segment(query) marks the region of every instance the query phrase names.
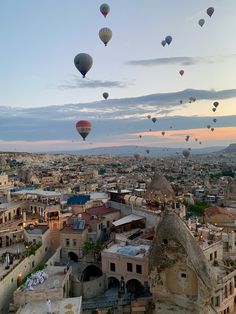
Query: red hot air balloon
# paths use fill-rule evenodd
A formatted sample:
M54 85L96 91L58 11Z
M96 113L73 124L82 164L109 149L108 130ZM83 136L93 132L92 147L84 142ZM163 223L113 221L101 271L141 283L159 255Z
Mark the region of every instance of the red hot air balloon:
M209 7L207 10L207 13L210 18L212 16L214 12L214 8L213 7Z
M108 4L105 3L100 6L100 11L105 18L106 18L106 17L110 11L110 8Z
M179 73L182 77L184 74L184 70L180 70Z
M84 141L85 141L86 136L87 137L91 130L92 126L91 122L90 122L86 120L81 120L76 123L76 128L79 134L80 134Z

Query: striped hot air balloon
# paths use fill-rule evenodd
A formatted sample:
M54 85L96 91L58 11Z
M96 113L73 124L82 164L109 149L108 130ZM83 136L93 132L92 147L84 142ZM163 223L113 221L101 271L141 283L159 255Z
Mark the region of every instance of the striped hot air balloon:
M90 132L92 128L92 126L91 122L90 122L86 120L81 120L76 123L76 129L83 139L85 142L85 139L88 135Z

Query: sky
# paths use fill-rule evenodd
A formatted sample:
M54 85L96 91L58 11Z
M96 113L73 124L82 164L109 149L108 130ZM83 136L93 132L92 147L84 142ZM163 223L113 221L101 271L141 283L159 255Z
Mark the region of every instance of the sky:
M199 143L194 138L202 139L202 146L225 146L236 141L236 43L233 37L233 32L236 28L236 0L164 0L108 0L111 10L106 20L98 10L103 1L91 0L4 0L1 4L0 16L1 26L0 38L1 42L0 57L1 68L0 77L0 150L16 150L37 151L81 149L102 146L135 145L170 147L199 147ZM82 52L89 53L93 58L93 65L84 80L74 65L74 56ZM75 129L75 122L82 119L92 121L93 129L86 141L82 141ZM98 33L101 27L112 28L113 36L106 48L99 38ZM161 42L168 34L174 38L169 46L162 47ZM206 9L212 5L216 10L211 18L206 14ZM215 114L212 109L214 100L220 102ZM105 91L109 93L109 100L104 101L101 94ZM158 119L155 124L146 118L149 114ZM202 28L197 24L202 17L206 20ZM215 128L214 132L207 130L208 123ZM189 96L198 99L193 103L188 102ZM185 135L191 135L188 143L184 142ZM183 76L178 75L182 68L185 72ZM162 130L166 132L165 137L161 135Z

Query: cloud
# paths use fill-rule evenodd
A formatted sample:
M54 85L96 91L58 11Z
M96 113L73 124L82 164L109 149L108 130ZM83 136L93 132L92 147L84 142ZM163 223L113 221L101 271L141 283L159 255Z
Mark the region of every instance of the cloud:
M181 57L158 58L139 60L131 60L125 63L128 65L135 66L147 66L145 67L152 66L173 65L177 64L178 65L187 66L194 65L202 63L206 64L223 62L226 59L231 58L235 58L236 54L231 54L233 55L214 57L189 57L185 56Z
M17 108L0 106L0 140L9 141L60 141L75 140L79 139L75 126L76 121L82 119L91 120L93 128L89 138L90 142L102 142L110 140L116 143L122 138L129 139L129 134L136 134L140 132L147 132L151 129L158 132L170 130L170 125L175 130L179 130L200 129L198 128L206 129L207 125L212 123L212 117L184 116L184 110L182 116L173 116L173 111L180 107L179 100L182 99L187 104L190 96L196 97L199 100L218 100L236 97L236 89L232 90L214 91L188 89L172 93L165 93L118 99L113 99L88 103L71 104L60 106L51 106L39 108ZM235 126L236 116L224 116L220 117L215 114L214 117L218 119L215 127ZM157 121L155 124L146 118L149 114L153 117L157 117ZM196 106L205 106L205 102L198 102Z
M128 65L141 66L149 66L168 65L173 65L177 64L185 66L198 64L199 63L211 63L215 62L211 59L213 58L203 57L171 57L169 58L159 58L140 60L132 60L127 62Z
M83 88L115 88L113 87L120 88L124 88L128 86L129 85L125 82L115 81L109 81L93 80L79 79L76 75L75 77L74 75L72 80L58 86L59 89L61 90L65 90Z

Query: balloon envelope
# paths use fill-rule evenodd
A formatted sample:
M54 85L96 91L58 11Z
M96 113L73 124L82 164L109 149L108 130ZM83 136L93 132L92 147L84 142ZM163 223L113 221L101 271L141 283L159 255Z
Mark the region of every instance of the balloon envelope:
M152 119L153 124L154 123L158 120L154 117Z
M106 17L110 11L110 8L108 4L105 3L100 6L100 12L104 15L102 16Z
M161 134L162 134L163 137L165 134L164 130Z
M109 96L110 95L106 92L103 93L103 98L106 100Z
M205 24L205 20L204 19L200 19L198 23L201 27Z
M111 29L107 28L102 28L101 30L100 28L99 35L99 36L101 40L104 44L106 47L109 41L110 41L112 37L112 33Z
M216 112L216 108L212 108L212 111L215 112Z
M151 115L148 115L147 118L150 119L151 119Z
M170 44L172 41L172 37L170 36L166 36L165 40L168 45L170 45Z
M161 43L163 47L166 45L166 41L164 40L162 40Z
M218 103L217 101L213 103L213 105L216 109L219 105L219 101Z
M184 74L184 70L180 70L179 73L182 77Z
M216 123L217 121L216 117L214 120L213 118L213 122Z
M91 69L93 62L93 61L92 57L88 54L84 53L79 53L81 54L76 55L74 59L74 63L79 72L83 75L83 79L86 76L87 72Z
M213 7L209 7L207 10L207 13L210 18L212 16L214 12L214 8Z
M90 122L86 120L81 120L76 123L76 128L78 132L81 136L83 139L84 141L86 137L87 137L91 130L92 126L91 122Z

